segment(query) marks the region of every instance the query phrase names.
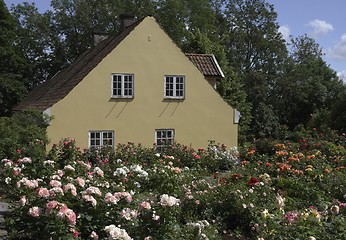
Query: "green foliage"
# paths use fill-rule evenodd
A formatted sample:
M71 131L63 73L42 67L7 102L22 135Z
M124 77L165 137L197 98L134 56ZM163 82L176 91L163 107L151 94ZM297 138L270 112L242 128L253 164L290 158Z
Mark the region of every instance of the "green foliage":
M331 119L330 112L334 104L338 101L340 93L346 88L337 77L335 71L331 69L322 59L322 51L317 43L312 39L306 36L302 36L292 40L290 57L287 62L284 76L277 82L276 95L276 100L275 108L279 114L281 124L287 125L291 130L300 124L313 127L331 127Z
M131 143L118 145L116 149L79 149L73 139L66 139L53 147L47 158L33 161L29 158L9 159L3 160L0 175L1 183L7 193L7 200L11 203L12 211L5 217L10 239L38 238L43 232L47 237L59 235L62 239L86 239L96 234L102 239L110 236L106 229L119 227L134 239L179 239L184 238L189 240L206 239L306 239L311 236L327 239L341 239L345 236L346 212L345 170L346 162L346 138L335 131L323 131L302 128L298 131L290 134L286 141L271 139L257 140L255 145L242 150L240 156L233 150L211 144L208 149L195 150L179 144L175 144L161 153L157 153L154 148L145 148L138 144Z
M11 109L20 101L25 97L26 93L25 80L27 78L24 77L27 69L26 62L18 49L16 44L14 44L17 33L14 30L16 25L14 20L10 13L9 13L3 0L0 0L0 28L1 32L0 39L0 116L11 116Z
M40 112L33 111L28 111L24 112L17 113L11 117L0 117L0 133L1 137L0 142L0 158L7 158L11 159L30 155L34 159L42 159L45 155L45 145L47 144L46 127L46 121Z
M345 124L346 120L346 110L345 112L346 106L346 87L344 87L343 92L340 93L338 97L334 103L333 108L332 106L330 117L332 122L330 127L341 132L345 133L346 132L346 128Z
M301 123L306 127L329 127L344 132L345 87L332 69L321 58L322 50L314 40L304 36L298 37L287 44L278 29L277 14L272 5L263 0L237 0L233 1L215 0L170 0L166 1L140 0L99 1L93 0L53 0L51 4L53 10L40 14L34 4L23 3L12 8L10 16L5 4L1 5L2 16L0 23L4 33L0 40L5 42L1 57L2 68L12 68L0 73L1 87L0 98L3 103L0 108L1 114L10 115L12 109L24 96L28 90L50 78L57 72L68 65L87 49L93 46L93 34L98 33L114 35L121 31L120 14L125 13L133 14L138 19L148 15L153 15L176 44L185 52L206 53L214 53L226 77L219 82L217 89L226 102L241 112L239 142L243 143L249 139L268 137L281 138L282 126L286 126L291 130Z

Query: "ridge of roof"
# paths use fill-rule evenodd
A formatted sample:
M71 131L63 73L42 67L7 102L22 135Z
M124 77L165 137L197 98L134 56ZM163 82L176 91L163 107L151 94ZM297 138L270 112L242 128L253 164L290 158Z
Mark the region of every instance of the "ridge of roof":
M144 17L130 25L121 32L102 41L96 46L86 50L67 67L57 72L52 78L41 84L40 84L29 93L26 99L14 108L14 110L23 110L33 108L43 111L49 108L62 99L76 86L80 83L89 72L93 69L116 47L146 18Z
M208 76L218 76L223 78L225 77L214 55L215 54L203 54L189 53L185 53L185 54L189 59L200 71L203 75Z

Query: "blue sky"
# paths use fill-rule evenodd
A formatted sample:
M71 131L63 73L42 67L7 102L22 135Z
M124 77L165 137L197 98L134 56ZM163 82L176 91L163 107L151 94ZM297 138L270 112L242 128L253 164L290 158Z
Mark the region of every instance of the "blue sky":
M310 37L313 37L323 50L325 54L324 59L330 66L333 69L343 78L345 83L346 83L346 6L346 0L267 0L267 2L273 4L276 12L278 13L278 22L280 26L280 30L284 36L284 37L288 39L289 35L296 37L306 34ZM29 0L28 2L34 2L39 9L40 12L44 12L50 8L50 0ZM12 4L18 4L24 2L23 0L4 0L9 8Z
M280 30L286 39L290 35L297 37L306 34L310 37L314 38L323 50L324 54L324 59L343 79L346 84L346 16L345 12L346 8L346 0L268 0L266 1L274 5L275 10L278 14L278 22L280 26Z

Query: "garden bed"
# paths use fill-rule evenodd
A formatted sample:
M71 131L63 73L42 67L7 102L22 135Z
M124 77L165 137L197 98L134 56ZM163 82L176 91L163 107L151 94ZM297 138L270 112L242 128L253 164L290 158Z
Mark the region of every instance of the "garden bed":
M54 147L46 159L32 159L23 156L15 161L2 160L3 173L1 177L5 182L7 198L13 208L6 220L9 237L18 239L25 238L36 239L43 235L48 238L58 236L64 239L195 239L346 239L346 187L346 165L345 136L328 133L318 133L311 130L304 135L281 142L273 141L257 142L238 152L225 146L211 146L207 149L193 149L177 144L163 153L131 143L118 146L115 152L108 149L80 151L73 140L67 140Z

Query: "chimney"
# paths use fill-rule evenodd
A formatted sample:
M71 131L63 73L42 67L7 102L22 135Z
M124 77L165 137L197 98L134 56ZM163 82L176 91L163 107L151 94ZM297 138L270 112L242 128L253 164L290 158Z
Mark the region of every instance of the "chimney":
M102 41L108 38L108 35L104 34L96 33L94 33L94 46L96 46Z
M121 14L120 16L121 26L120 24L121 29L119 30L123 31L124 30L129 26L135 22L135 17L132 15L127 13L125 14Z

